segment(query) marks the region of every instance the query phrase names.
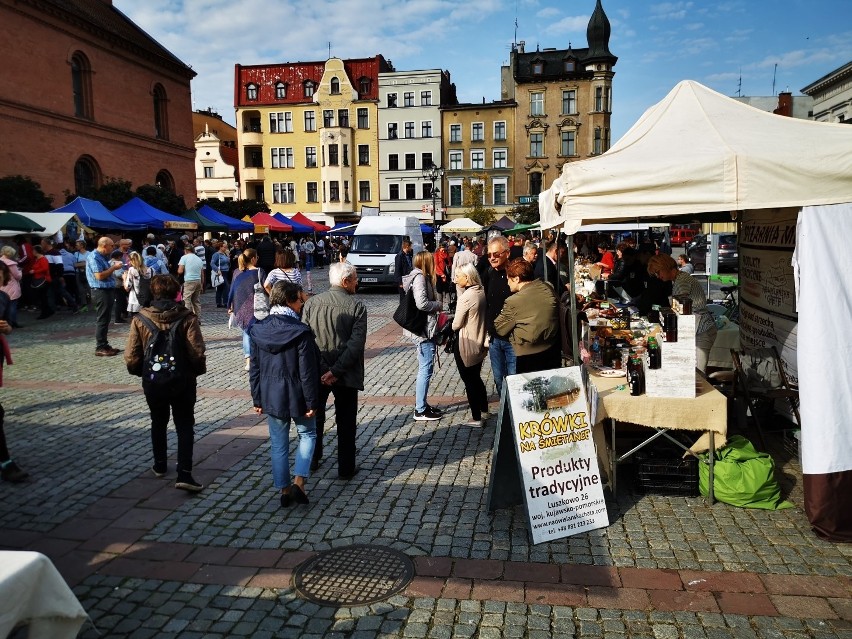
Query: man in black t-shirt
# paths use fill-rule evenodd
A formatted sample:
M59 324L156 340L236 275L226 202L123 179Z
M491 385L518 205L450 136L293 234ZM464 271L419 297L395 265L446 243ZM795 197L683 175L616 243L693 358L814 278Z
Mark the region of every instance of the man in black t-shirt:
M486 298L486 329L490 337L489 354L493 375L498 395L502 392L503 381L507 375L512 375L516 373L516 357L512 346L508 340L498 337L494 328L494 321L501 312L506 299L511 295L507 279L506 269L509 259L509 248L507 238L500 236L494 236L487 243L487 256L490 267L484 272L483 282Z

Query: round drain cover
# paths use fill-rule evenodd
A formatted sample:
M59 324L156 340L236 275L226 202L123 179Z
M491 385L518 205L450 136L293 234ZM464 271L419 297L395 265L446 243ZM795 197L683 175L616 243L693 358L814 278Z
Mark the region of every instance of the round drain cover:
M384 600L404 589L413 578L414 566L409 557L402 553L385 547L368 545L353 545L321 553L297 568L294 575L294 583L297 593L302 597L317 604L342 606L365 605Z

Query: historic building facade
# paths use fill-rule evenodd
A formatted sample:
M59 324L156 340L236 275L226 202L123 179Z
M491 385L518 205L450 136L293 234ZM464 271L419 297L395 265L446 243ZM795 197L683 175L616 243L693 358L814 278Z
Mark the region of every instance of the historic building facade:
M852 61L825 75L821 78L801 89L803 93L813 98L812 116L814 120L827 122L846 123L852 122Z
M442 105L456 103L455 88L451 83L449 73L438 69L431 70L397 71L379 74L378 136L379 140L379 197L381 212L419 216L424 221L432 221L432 182L423 177L423 169L441 166L442 138L440 109ZM435 183L436 218L441 220L441 184Z
M612 82L617 58L609 50L610 24L599 0L587 26L588 48L575 49L570 44L567 49L548 48L526 53L524 41L512 46L508 65L501 68L501 99L517 102L515 123L514 190L516 199L534 197L556 179L565 163L601 154L610 147L610 122L612 110Z
M102 185L108 177L129 180L135 188L143 184L157 184L183 196L190 207L196 199L190 80L197 74L141 30L106 0L0 0L0 20L4 35L4 69L0 81L0 175L23 174L37 181L58 207L65 202L64 192L76 194Z
M393 67L379 54L372 58L345 60L331 58L324 62L305 62L235 67L235 100L242 197L266 201L273 211L289 215L302 212L319 221L332 223L357 219L362 206L377 207L379 203L378 97L380 73L393 71Z
M446 195L444 201L449 219L464 216L467 191L476 185L480 186L483 207L497 210L497 218L510 211L515 202L513 176L515 157L515 116L518 104L512 100L442 106L442 118Z

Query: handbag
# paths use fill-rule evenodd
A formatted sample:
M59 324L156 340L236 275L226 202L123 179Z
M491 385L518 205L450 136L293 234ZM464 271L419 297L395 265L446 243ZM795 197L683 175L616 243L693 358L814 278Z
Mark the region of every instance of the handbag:
M413 282L409 288L404 299L400 301L399 305L393 315L394 321L406 330L415 335L426 337L426 329L428 314L417 307L414 299L413 286Z
M254 284L254 314L256 319L261 320L266 318L269 314L269 301L261 279L261 270L257 268L258 272L258 282Z
M216 288L224 283L225 279L221 271L214 271L211 278L211 287Z
M46 278L34 278L29 285L33 289L39 289L44 286L47 282Z

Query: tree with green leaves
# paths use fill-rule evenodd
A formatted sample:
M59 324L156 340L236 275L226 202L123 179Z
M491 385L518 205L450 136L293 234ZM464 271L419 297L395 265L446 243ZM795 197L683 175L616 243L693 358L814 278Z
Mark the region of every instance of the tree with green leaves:
M517 205L510 211L510 215L515 219L518 224L524 224L524 225L536 223L540 221L540 218L538 202L533 202L528 204L521 204Z
M178 216L182 216L187 209L183 196L177 195L168 189L158 186L149 184L145 184L136 189L136 196L147 203L161 211Z
M99 187L89 189L85 189L79 193L72 193L66 190L65 193L67 203L73 200L78 196L97 201L104 205L107 209L112 210L118 208L126 203L134 197L131 182L120 178L107 177L104 183Z
M241 219L247 215L251 217L259 212L271 213L271 209L266 202L254 200L240 200L224 201L213 198L199 200L196 204L196 209L206 205L223 214L236 219Z
M0 210L6 210L22 212L46 212L53 209L53 200L43 192L40 185L29 177L21 175L10 175L0 179Z
M487 175L484 174L465 178L463 198L463 204L465 207L465 216L482 226L486 226L494 222L496 218L496 210L492 208L486 208L483 203L485 190L487 182Z

